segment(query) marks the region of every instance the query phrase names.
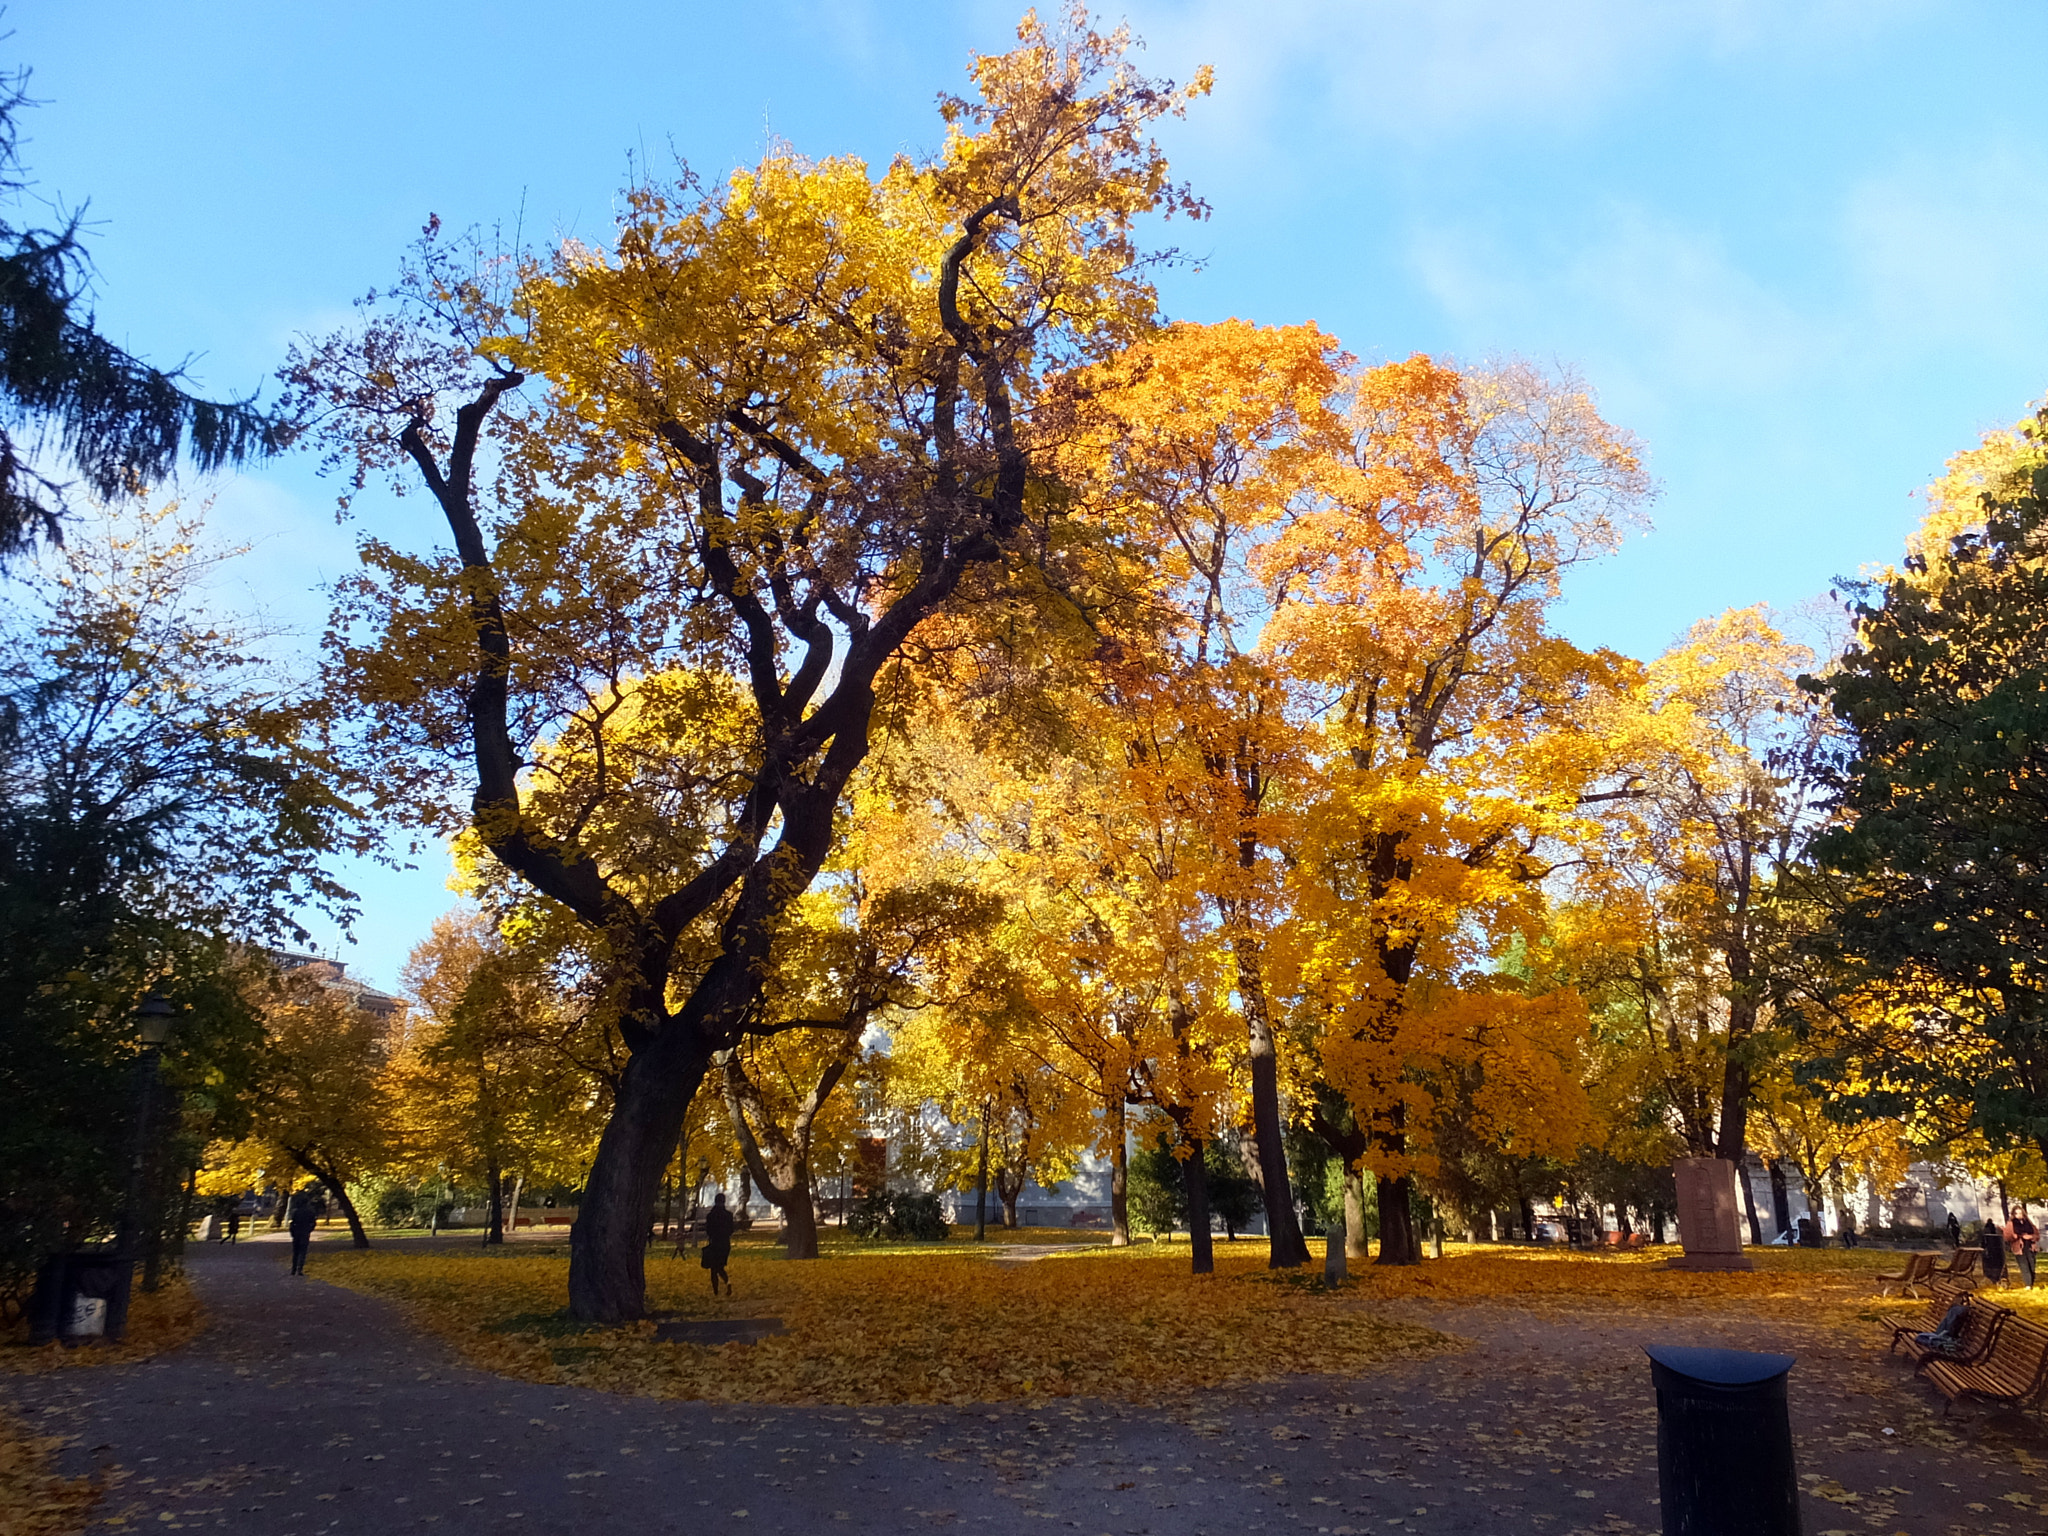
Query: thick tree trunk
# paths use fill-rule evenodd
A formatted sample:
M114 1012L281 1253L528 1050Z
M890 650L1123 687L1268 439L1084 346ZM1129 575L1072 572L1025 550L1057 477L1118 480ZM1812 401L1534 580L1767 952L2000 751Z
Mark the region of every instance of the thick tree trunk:
M1416 1265L1422 1261L1421 1245L1414 1221L1410 1196L1413 1185L1412 1176L1405 1175L1397 1179L1378 1176L1376 1186L1380 1250L1375 1262L1380 1265Z
M1131 1243L1128 1210L1128 1151L1125 1109L1120 1101L1115 1107L1111 1144L1110 1188L1111 1247L1128 1247Z
M1197 1139L1190 1141L1191 1153L1181 1164L1191 1238L1191 1273L1210 1274L1214 1269L1213 1243L1203 1142Z
M999 1167L995 1174L994 1185L1003 1210L1002 1225L1007 1230L1014 1230L1018 1227L1017 1204L1026 1182L1026 1169L1020 1168Z
M1366 1232L1366 1210L1363 1173L1348 1167L1343 1177L1343 1195L1345 1230L1344 1250L1347 1261L1363 1261L1370 1257Z
M660 1180L680 1136L686 1111L709 1065L709 1055L685 1036L679 1019L630 1059L618 1085L613 1112L605 1127L570 1237L569 1301L572 1315L581 1322L609 1325L641 1319L646 1311L644 1259L646 1226Z
M1273 1037L1262 1008L1247 1004L1245 1010L1250 1049L1254 1144L1260 1171L1260 1183L1269 1236L1269 1268L1292 1268L1308 1263L1309 1255L1292 1199L1285 1156L1277 1080L1277 1058Z
M808 1260L820 1257L815 1198L810 1168L806 1162L793 1171L785 1194L775 1202L783 1214L785 1257L792 1260Z
M503 1170L494 1158L487 1167L488 1208L487 1225L484 1241L485 1245L502 1245L504 1241L505 1223L503 1196Z

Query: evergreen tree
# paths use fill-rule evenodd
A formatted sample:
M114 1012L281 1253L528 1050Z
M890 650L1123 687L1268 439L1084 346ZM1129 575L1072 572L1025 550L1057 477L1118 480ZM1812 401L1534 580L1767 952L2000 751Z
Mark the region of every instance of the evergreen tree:
M1848 982L1825 1032L1826 1056L1800 1074L1832 1089L1829 1112L1902 1116L1928 1138L1980 1131L1996 1146L2048 1146L2048 826L2041 812L2048 793L2048 410L2005 438L2001 452L1966 455L1956 463L1972 482L1966 506L1935 487L1935 511L1905 567L1862 594L1857 643L1821 687L1856 746L1838 784L1847 825L1819 841L1815 852L1840 880L1842 895L1825 948Z
M20 551L40 533L57 538L67 484L56 476L69 470L102 501L137 493L170 474L182 457L204 472L276 452L292 437L288 424L255 408L252 400L220 402L201 399L182 386L182 371L153 368L99 335L89 309L92 269L81 242L81 212L71 212L53 229L17 223L0 212L0 557ZM18 201L26 186L18 153L18 113L32 103L26 93L28 71L0 75L0 197Z

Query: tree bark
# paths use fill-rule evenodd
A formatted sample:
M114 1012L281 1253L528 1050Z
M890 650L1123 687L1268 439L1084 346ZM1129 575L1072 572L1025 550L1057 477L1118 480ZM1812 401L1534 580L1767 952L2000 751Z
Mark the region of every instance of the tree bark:
M1244 991L1246 963L1240 958L1238 972L1248 1034L1253 1116L1253 1138L1261 1175L1259 1180L1269 1233L1269 1268L1289 1268L1307 1264L1310 1257L1293 1203L1285 1156L1277 1079L1277 1053L1261 993L1256 1002Z
M679 1138L687 1109L709 1065L709 1056L689 1031L664 1029L644 1050L632 1056L620 1078L612 1114L603 1131L570 1238L569 1300L572 1314L582 1321L610 1325L636 1320L645 1315L644 1250L645 1227L662 1174Z
M1203 1142L1198 1138L1190 1138L1185 1144L1193 1149L1181 1165L1191 1238L1191 1273L1208 1275L1214 1271L1213 1241Z
M486 1233L484 1239L485 1245L503 1245L505 1238L505 1222L503 1198L503 1170L494 1157L487 1165L488 1212Z
M1414 1221L1410 1197L1413 1186L1412 1175L1396 1178L1377 1176L1376 1186L1380 1250L1375 1263L1379 1265L1416 1265L1422 1262L1421 1244Z
M1735 1160L1735 1172L1743 1194L1745 1210L1750 1231L1750 1240L1753 1245L1761 1246L1763 1241L1753 1185L1746 1163L1746 1156Z
M1128 1149L1125 1107L1121 1100L1114 1106L1111 1148L1110 1187L1111 1247L1127 1247L1131 1244L1128 1209Z
M987 1197L989 1184L990 1104L985 1099L980 1113L980 1136L976 1188L976 1227L975 1240L980 1243L986 1239Z
M1774 1218L1780 1236L1792 1232L1793 1222L1790 1210L1788 1185L1782 1161L1776 1158L1767 1160L1766 1167L1770 1183Z
M1370 1256L1366 1232L1364 1179L1361 1170L1347 1167L1343 1177L1343 1194L1345 1229L1345 1254L1347 1261L1364 1261Z
M1018 1229L1017 1203L1027 1180L1027 1169L1022 1166L1014 1168L1003 1166L997 1169L994 1176L994 1186L1002 1207L1002 1225L1007 1230Z

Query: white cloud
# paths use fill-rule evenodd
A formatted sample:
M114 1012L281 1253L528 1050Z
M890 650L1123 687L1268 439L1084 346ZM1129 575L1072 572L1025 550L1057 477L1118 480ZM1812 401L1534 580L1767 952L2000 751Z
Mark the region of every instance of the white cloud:
M1841 222L1845 264L1859 284L1873 341L1978 348L2038 358L2048 330L2048 284L2044 284L2043 252L2048 250L2048 182L2037 156L2003 143L1958 149L1942 155L1917 154L1861 181L1849 191Z
M1623 380L1656 394L1721 394L1733 389L1774 391L1808 375L1836 350L1833 327L1806 314L1745 269L1709 235L1637 208L1617 209L1589 240L1575 248L1532 251L1488 233L1439 225L1422 229L1410 240L1410 261L1425 289L1464 334L1495 339L1490 344L1530 352L1561 350L1611 384Z
M1507 128L1581 126L1654 87L1674 66L1701 58L1763 57L1778 65L1830 59L1930 9L1925 0L1673 0L1549 0L1271 0L1255 7L1235 0L1155 1L1133 7L1134 25L1183 73L1198 61L1218 65L1220 94L1241 99L1230 115L1237 120L1312 111L1339 127L1413 144Z

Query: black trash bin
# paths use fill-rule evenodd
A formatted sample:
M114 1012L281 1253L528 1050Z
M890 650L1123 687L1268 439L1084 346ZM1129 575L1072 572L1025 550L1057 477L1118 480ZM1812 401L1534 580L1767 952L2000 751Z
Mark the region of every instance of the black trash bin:
M44 1343L54 1339L77 1341L104 1336L109 1306L119 1286L121 1261L106 1251L85 1250L51 1257L40 1271L30 1304L31 1342Z
M1799 1536L1801 1525L1787 1397L1787 1377L1796 1357L1722 1349L1659 1346L1647 1348L1659 1407L1659 1483L1663 1536Z

